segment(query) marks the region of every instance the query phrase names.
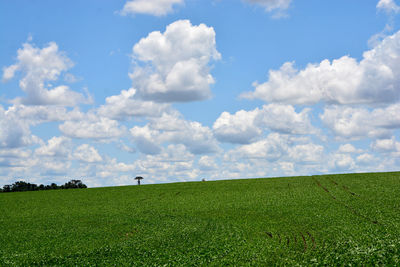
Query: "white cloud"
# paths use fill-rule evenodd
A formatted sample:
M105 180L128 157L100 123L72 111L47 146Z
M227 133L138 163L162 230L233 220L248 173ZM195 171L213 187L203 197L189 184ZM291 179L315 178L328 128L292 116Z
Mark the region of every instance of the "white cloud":
M395 12L393 13L398 13L400 11L400 7L393 1L395 0L380 0L376 6L378 10L382 10L388 13Z
M175 111L171 111L170 113L165 113L159 118L151 118L150 123L142 127L136 126L130 130L132 136L138 148L142 153L149 154L158 154L161 150L161 145L167 143L178 144L182 144L192 153L196 154L213 153L218 151L219 147L210 128L202 125L198 122L190 121L185 120L179 112Z
M323 154L324 150L323 146L311 143L307 143L309 144L301 144L290 147L289 152L289 157L296 162L300 162L306 164L314 163L318 163L321 161Z
M360 149L356 149L352 144L346 143L348 144L340 145L340 146L338 150L339 153L360 153L364 150Z
M140 151L145 154L156 154L160 153L161 149L160 145L159 136L160 135L159 131L151 129L148 124L143 127L135 126L134 127L130 129L130 132L136 145L139 150Z
M395 137L393 137L389 139L379 139L374 141L371 145L372 149L381 152L400 152L400 142L396 142Z
M15 104L7 109L7 115L12 116L17 120L23 121L30 125L35 125L46 122L53 122L69 120L75 120L83 118L84 114L77 108L69 110L65 107L59 106L27 106L20 104Z
M122 90L120 94L111 96L106 98L106 104L99 107L98 112L100 116L108 117L113 119L122 120L127 119L133 117L159 117L164 112L168 110L170 106L169 104L158 103L150 101L143 101L139 99L135 98L136 90L132 88L128 90Z
M355 59L348 56L344 56L331 62L327 59L318 64L309 64L304 70L299 70L294 68L293 62L287 62L278 70L271 70L269 73L269 80L261 84L254 83L255 91L243 94L242 97L253 98L258 98L268 102L276 102L294 104L315 104L321 101L328 103L345 104L368 104L372 105L386 103L392 103L399 100L400 92L400 31L393 35L385 38L379 45L368 51L364 52L363 59L359 62Z
M287 15L283 12L290 7L291 0L244 0L247 2L251 4L255 4L264 7L267 12L275 12L274 17L277 18Z
M65 135L69 137L76 138L87 138L103 140L116 138L124 135L126 131L125 127L119 125L118 121L103 117L102 117L95 113L90 112L79 120L69 120L60 125L59 126L60 131Z
M257 108L251 111L247 111L241 110L232 115L227 112L223 112L213 125L213 131L219 141L242 144L248 144L257 140L266 129L276 132L287 134L314 134L318 131L310 124L309 115L310 109L304 109L298 113L295 110L293 106L289 105L273 104L265 105L260 109Z
M214 83L214 79L209 72L210 68L209 64L212 59L217 60L221 57L216 48L214 29L203 24L194 27L188 20L179 20L168 25L164 34L157 31L150 33L146 38L142 38L133 48L133 56L136 61L141 61L143 66L137 65L130 76L133 81L133 87L137 89L137 95L146 100L150 100L160 102L182 102L208 99L211 95L210 84Z
M336 136L351 139L357 139L365 137L369 137L376 138L374 137L382 138L390 136L393 130L400 128L400 117L397 115L400 114L400 104L394 104L384 108L379 108L370 110L363 108L342 107L336 106L325 108L324 113L320 117L322 121Z
M118 162L116 159L106 160L101 164L97 165L96 173L96 177L101 177L102 179L111 180L111 184L128 184L137 183L132 179L136 176L139 175L145 178L143 182L148 183L175 181L185 181L192 180L198 176L199 172L194 165L195 156L187 150L185 146L181 144L171 144L166 147L163 147L159 154L155 155L144 155L131 163ZM129 172L129 176L125 175ZM121 180L120 177L124 177Z
M226 142L242 144L248 144L252 142L262 134L262 130L257 126L255 125L254 121L259 112L259 108L252 111L241 110L232 115L227 112L223 112L218 119L214 122L213 126L213 130L215 135L218 140L222 142Z
M74 65L69 58L63 52L59 51L56 43L52 42L41 49L36 47L29 43L23 44L23 48L17 50L17 63L7 67L3 68L3 81L7 81L13 78L17 71L21 71L23 76L19 83L20 87L27 95L25 98L17 98L14 102L32 105L58 105L73 106L79 103L88 102L82 94L70 90L68 86L62 85L53 87L51 83L57 81L61 73L66 71Z
M200 170L207 171L213 170L217 170L218 168L217 164L216 164L214 159L211 156L205 155L198 160L198 163Z
M35 154L39 156L56 157L64 157L64 158L69 156L71 149L71 140L68 138L61 136L59 137L53 137L46 142L48 143L40 147L35 150Z
M37 170L40 175L46 176L50 176L57 175L59 176L62 175L66 175L72 166L71 161L61 161L59 160L57 161L53 159L48 159L44 161L38 161L38 166L41 168Z
M289 134L311 134L316 132L309 119L309 115L310 109L307 108L298 113L295 110L293 106L289 105L271 104L267 105L264 105L262 111L261 109L255 120L256 124L262 126L266 127L272 131Z
M136 170L141 173L153 179L157 179L159 181L164 181L169 178L173 178L176 180L191 180L198 176L198 171L194 167L194 160L195 156L187 150L185 146L181 144L171 144L164 148L158 155L147 155L142 159L137 160L135 163L137 167Z
M262 140L249 144L243 145L229 152L226 157L238 160L242 158L253 159L261 159L271 161L276 161L284 155L288 153L289 147L290 142L288 137L277 133L272 133Z
M348 171L353 170L356 166L355 162L351 155L347 153L346 154L338 153L336 154L334 154L333 158L330 160L333 164L332 168L335 170L344 171Z
M184 4L184 0L130 0L126 2L121 13L122 15L135 14L145 14L157 16L162 16L172 12L173 11L173 7L180 4Z
M372 163L376 160L374 156L368 153L364 153L360 155L356 158L357 163L361 164L362 165L373 165Z
M35 142L36 138L32 136L30 131L29 124L21 120L14 114L4 110L2 106L0 106L0 148L14 148L31 145Z
M32 155L30 150L26 150L19 148L13 148L11 149L1 149L0 152L0 157L5 158L21 158L25 159Z
M83 162L89 163L93 163L100 162L103 160L101 156L99 154L97 150L93 147L87 144L82 144L76 149L73 155L74 155L74 158Z

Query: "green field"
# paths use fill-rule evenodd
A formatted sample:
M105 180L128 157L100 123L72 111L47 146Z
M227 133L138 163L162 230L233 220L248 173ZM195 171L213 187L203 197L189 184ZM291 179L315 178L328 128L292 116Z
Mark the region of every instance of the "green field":
M374 265L379 264L400 265L400 172L259 179L197 182L100 188L45 191L0 194L0 266L16 265L20 266L45 265L81 266L94 265L158 266L165 265L280 265L284 264L317 265Z

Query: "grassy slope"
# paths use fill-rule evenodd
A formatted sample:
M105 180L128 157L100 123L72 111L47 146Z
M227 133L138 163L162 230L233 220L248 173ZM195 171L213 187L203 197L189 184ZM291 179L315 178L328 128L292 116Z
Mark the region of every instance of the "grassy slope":
M298 263L303 264L317 263L324 264L362 263L366 265L374 263L400 264L400 173L376 173L266 179L259 179L136 186L0 194L0 265L112 265L183 265L194 264L221 265L226 264L249 265L290 264Z

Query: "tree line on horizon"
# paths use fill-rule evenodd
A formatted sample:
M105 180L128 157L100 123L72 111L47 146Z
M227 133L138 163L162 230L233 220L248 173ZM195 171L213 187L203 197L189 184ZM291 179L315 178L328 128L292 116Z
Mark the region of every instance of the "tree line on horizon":
M66 189L83 188L87 188L87 186L80 180L70 180L70 181L64 184L59 186L55 183L51 183L50 185L45 185L41 184L39 185L23 181L17 181L10 185L4 185L3 188L0 188L0 193L13 192L35 191L48 190Z

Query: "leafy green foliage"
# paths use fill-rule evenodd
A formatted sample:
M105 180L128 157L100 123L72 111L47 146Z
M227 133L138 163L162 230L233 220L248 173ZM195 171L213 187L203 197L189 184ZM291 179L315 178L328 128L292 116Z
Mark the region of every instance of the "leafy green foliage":
M123 265L127 266L194 265L300 265L400 265L400 173L370 173L269 179L258 179L168 184L67 190L27 192L0 195L0 265L51 266Z
M60 186L54 183L51 183L51 185L46 185L41 184L38 186L35 184L28 183L24 181L18 181L14 183L11 185L6 185L0 190L0 194L2 192L16 192L33 191L44 190L65 189L86 188L88 187L84 184L83 184L81 180L70 180L70 181Z

